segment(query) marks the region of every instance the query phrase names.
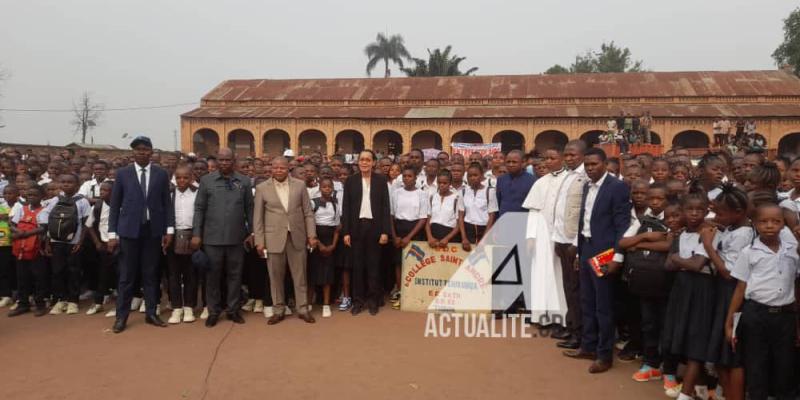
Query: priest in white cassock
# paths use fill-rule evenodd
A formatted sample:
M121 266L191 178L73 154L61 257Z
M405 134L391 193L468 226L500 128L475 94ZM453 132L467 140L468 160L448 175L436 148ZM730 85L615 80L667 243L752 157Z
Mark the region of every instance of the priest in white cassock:
M528 250L531 261L531 297L530 301L531 321L543 325L550 325L554 323L561 325L565 324L563 316L566 315L567 308L562 288L562 277L560 261L555 252L555 246L552 235L555 218L555 212L558 195L567 175L564 165L561 152L556 149L549 149L544 152L545 164L550 172L537 180L528 194L522 206L529 209L526 237L529 244Z

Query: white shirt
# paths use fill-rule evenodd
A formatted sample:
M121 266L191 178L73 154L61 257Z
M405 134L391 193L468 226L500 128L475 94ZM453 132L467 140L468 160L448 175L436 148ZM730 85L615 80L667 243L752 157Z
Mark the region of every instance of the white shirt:
M141 182L142 174L142 169L144 169L145 174L145 181L144 196L146 200L149 188L149 184L151 177L151 163L148 163L146 167L142 167L134 162L134 166L136 173L138 183ZM146 219L149 221L149 207L145 206Z
M194 205L196 196L196 192L188 188L183 193L178 189L175 190L175 196L174 200L175 206L175 229L180 230L185 230L192 229L193 225L194 209Z
M47 184L53 181L51 178L47 177L43 177L36 183L40 186Z
M315 212L315 224L321 226L338 226L340 221L340 204L335 204L331 201L327 201L324 206L320 205ZM314 208L314 203L312 200L311 205L312 211Z
M581 164L575 169L567 172L568 174L561 185L556 203L555 210L554 227L552 237L555 243L568 244L573 241L566 237L565 230L565 222L567 198L570 186L574 183L575 180L582 176L585 176L585 170L583 164Z
M373 217L371 210L370 193L370 178L362 178L362 195L360 207L359 218L362 219L372 219Z
M430 209L429 214L431 224L439 224L451 228L455 228L457 224L459 211L464 211L464 206L460 194L461 193L451 193L443 198L438 193L430 197Z
M775 252L757 238L753 243L742 251L730 273L734 278L747 283L745 298L768 306L782 306L791 304L795 301L794 290L794 283L798 275L798 267L799 257L797 253L797 243L781 240L779 251Z
M600 188L608 175L607 172L596 182L589 181L588 184L589 185L584 207L584 214L582 235L586 238L590 238L591 236L590 222L595 201Z
M423 190L417 189L410 191L403 189L399 189L392 192L392 206L391 213L395 219L407 221L418 221L416 220L427 218L429 211L429 198Z
M100 182L95 179L90 179L82 184L78 192L80 194L89 199L100 198ZM106 179L102 182L109 181L109 179Z
M487 226L489 218L489 213L498 212L499 208L497 202L495 189L484 185L476 190L468 186L463 188L462 194L463 207L465 211L464 222L474 225Z
M741 226L734 230L726 230L718 232L717 237L719 239L718 250L718 254L723 261L726 269L730 271L734 268L737 261L741 254L743 249L751 245L754 241L755 234L753 228L749 226Z
M308 193L309 199L318 198L316 197L321 197L319 186L320 185L317 185L313 187L306 187Z
M109 238L108 231L108 223L109 219L110 207L106 202L102 202L99 221L98 229L100 236L100 240L103 242L108 242ZM85 226L86 228L91 229L94 224L94 213L93 209L86 221Z

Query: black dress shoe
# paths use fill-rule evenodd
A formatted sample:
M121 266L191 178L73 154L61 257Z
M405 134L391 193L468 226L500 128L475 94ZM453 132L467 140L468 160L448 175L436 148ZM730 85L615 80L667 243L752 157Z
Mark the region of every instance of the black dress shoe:
M580 341L575 338L570 338L570 339L556 343L556 346L560 348L567 349L578 349L580 346Z
M298 317L302 320L307 323L315 323L315 319L309 314L311 313L305 313L303 314L298 314Z
M550 337L554 339L561 340L566 340L571 339L572 335L569 331L565 329L560 329L562 330L551 331L551 333Z
M42 307L41 308L37 308L34 312L34 316L37 317L41 317L48 314L48 310L46 308Z
M379 309L377 305L370 305L368 308L369 314L373 316L374 316L378 313Z
M237 324L243 324L245 323L245 319L244 319L238 312L234 313L227 314L227 318L233 322Z
M268 326L269 325L274 325L284 320L285 316L284 314L274 314L274 315L270 317L267 321Z
M122 319L117 319L114 324L112 330L115 333L119 333L123 332L126 328L126 320Z
M354 316L360 314L363 310L363 305L359 304L354 304L351 309L351 314Z
M209 315L205 322L205 326L210 328L215 326L218 322L219 318L219 315L213 314L215 315Z
M595 360L596 358L596 353L592 352L587 352L580 349L576 350L565 350L562 354L567 357L576 359Z
M22 315L31 311L29 307L19 307L13 310L12 310L8 313L8 317L15 317L21 315Z
M144 321L148 324L158 327L166 327L168 326L163 320L162 321L158 315L155 315L151 316L146 316Z

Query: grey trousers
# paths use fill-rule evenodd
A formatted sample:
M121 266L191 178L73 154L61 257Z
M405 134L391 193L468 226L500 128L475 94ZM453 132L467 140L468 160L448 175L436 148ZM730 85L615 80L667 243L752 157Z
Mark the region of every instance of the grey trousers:
M273 310L275 315L284 315L286 304L285 297L285 281L287 266L287 262L292 279L294 288L296 309L298 314L305 314L308 312L307 303L307 253L305 248L298 250L291 243L291 237L287 236L287 240L283 252L273 253L268 253L267 261L269 273L270 285L270 289L273 302Z
M226 246L214 245L205 245L204 250L210 260L210 268L206 273L206 302L210 315L219 315L222 310L222 285L225 284L227 313L237 313L240 305L244 251L243 244ZM224 270L225 282L221 282Z

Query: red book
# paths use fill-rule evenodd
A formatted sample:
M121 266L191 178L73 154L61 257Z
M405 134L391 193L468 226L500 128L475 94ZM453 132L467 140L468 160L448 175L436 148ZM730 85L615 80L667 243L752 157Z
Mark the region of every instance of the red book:
M598 277L604 276L607 271L606 265L612 261L615 253L613 248L611 248L602 252L589 259L589 263Z

